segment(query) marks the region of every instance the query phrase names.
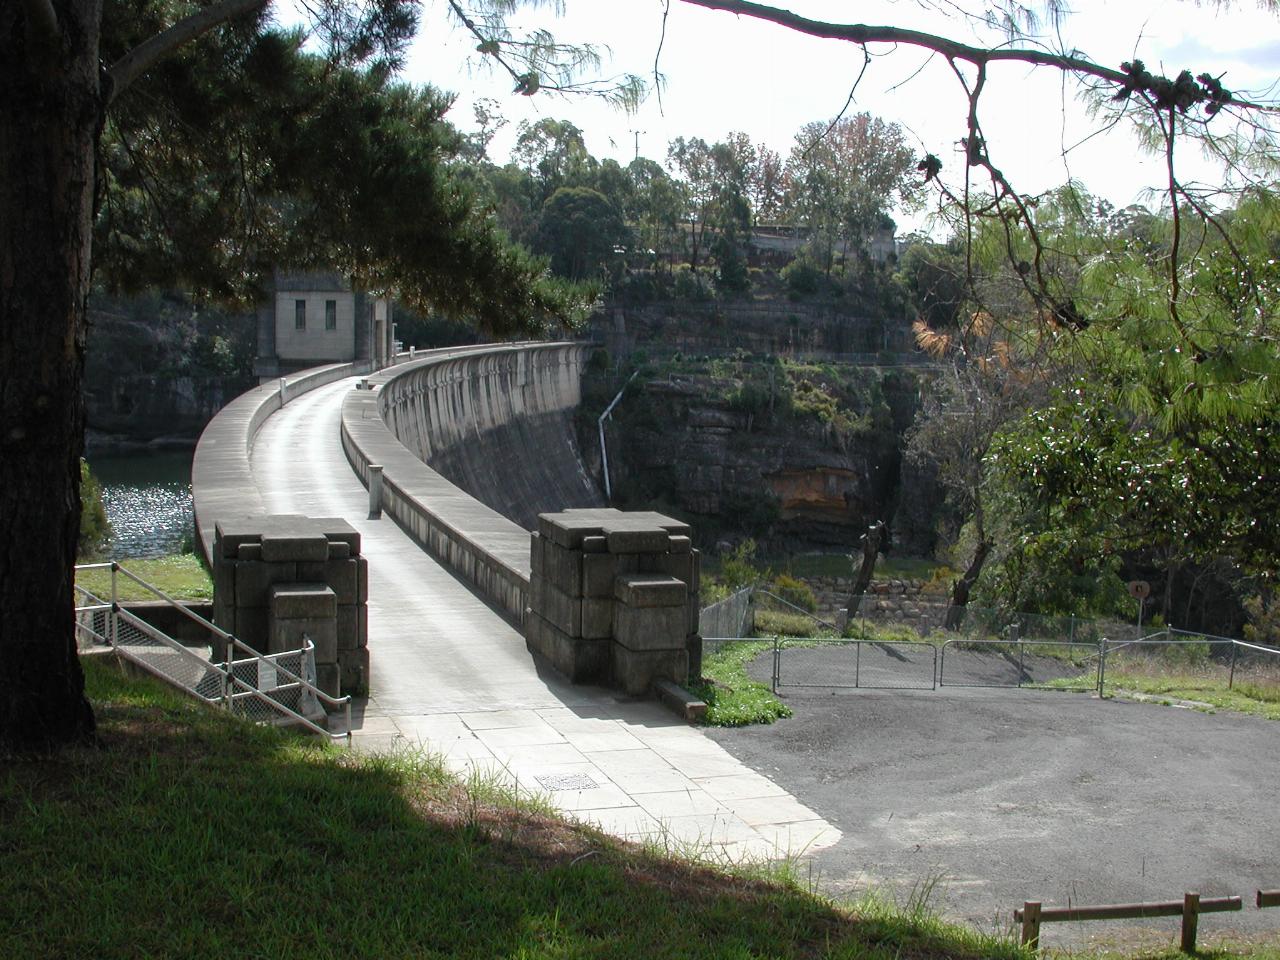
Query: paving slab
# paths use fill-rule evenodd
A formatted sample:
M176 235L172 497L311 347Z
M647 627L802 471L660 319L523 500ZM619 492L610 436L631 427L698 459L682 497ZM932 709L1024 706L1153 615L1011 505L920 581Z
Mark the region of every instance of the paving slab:
M437 756L455 773L542 796L560 809L621 837L653 840L733 858L789 855L777 842L795 820L798 802L752 771L699 730L690 728L660 705L596 687L572 685L528 650L520 631L414 543L388 518L368 519L368 493L348 465L339 440L340 406L355 377L302 395L271 416L260 431L251 456L252 476L267 510L275 513L345 518L359 535L369 567L370 696L353 709L353 744L360 750L419 749ZM744 795L752 795L751 824L732 809ZM836 843L840 833L819 820L827 832L815 831L825 843ZM770 801L777 801L776 816L770 820Z

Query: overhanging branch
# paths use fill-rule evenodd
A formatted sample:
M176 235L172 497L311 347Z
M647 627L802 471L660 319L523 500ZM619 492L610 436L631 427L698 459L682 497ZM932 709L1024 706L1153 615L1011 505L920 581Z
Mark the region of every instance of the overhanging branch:
M138 77L176 49L226 21L264 6L268 0L222 0L178 22L139 45L116 61L108 71L110 86L106 92L106 106ZM27 0L29 5L39 0Z
M892 26L836 23L810 19L780 8L747 0L681 0L689 5L736 14L772 23L817 38L842 40L864 46L875 43L906 45L935 52L952 61L960 60L979 66L996 62L1007 61L1047 67L1112 84L1122 89L1131 91L1145 83L1147 78L1139 79L1141 64L1135 60L1136 71L1119 70L1103 66L1082 57L1030 48L1009 46L983 47L967 44L934 34ZM1254 110L1271 111L1276 108L1267 104L1232 98L1231 105ZM1211 100L1203 89L1198 96L1198 100ZM1152 82L1164 79L1151 77Z

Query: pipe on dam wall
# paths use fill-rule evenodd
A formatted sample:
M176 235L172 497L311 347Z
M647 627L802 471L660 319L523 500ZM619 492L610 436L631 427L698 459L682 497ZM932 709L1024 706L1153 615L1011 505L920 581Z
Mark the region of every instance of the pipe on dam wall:
M581 371L595 347L589 343L532 344L435 359L395 369L382 388L379 409L392 434L424 463L489 507L530 531L539 513L577 507L604 506L604 497L582 462L573 422L581 397Z
M348 460L367 486L370 463L383 466L382 509L420 544L520 624L524 622L530 566L529 530L463 488L473 481L490 499L502 500L508 491L530 498L525 513L599 504L599 495L581 465L573 439L571 416L580 399L580 373L594 346L574 343L532 344L441 350L383 371L369 379L375 390L353 390L343 401L341 437ZM456 483L419 457L419 451L455 472L462 482ZM560 494L581 498L565 503Z

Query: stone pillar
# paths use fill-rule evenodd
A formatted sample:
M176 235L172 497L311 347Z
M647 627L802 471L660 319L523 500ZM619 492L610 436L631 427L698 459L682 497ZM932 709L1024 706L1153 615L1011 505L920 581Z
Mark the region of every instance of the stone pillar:
M611 683L630 694L647 694L655 680L664 679L683 684L701 664L701 641L697 634L700 565L698 552L692 549L688 525L652 512L625 513L612 509L582 509L539 515L539 529L531 537L530 605L526 617L526 642L574 682Z
M273 653L300 648L303 632L315 643L317 686L334 696L340 693L365 694L368 688L367 611L368 575L367 560L360 555L360 534L344 520L278 515L217 521L214 550L214 623L258 653ZM227 651L215 643L214 660L226 660Z

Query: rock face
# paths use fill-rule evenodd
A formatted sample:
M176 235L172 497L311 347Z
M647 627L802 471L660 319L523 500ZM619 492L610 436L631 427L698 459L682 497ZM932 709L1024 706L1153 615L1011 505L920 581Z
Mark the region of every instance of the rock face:
M133 299L96 297L90 303L91 330L86 355L85 386L89 446L99 449L128 448L135 446L192 446L203 428L224 403L254 385L243 356L252 333L251 318L197 309L186 300L154 294Z
M865 378L865 409L842 409L826 419L794 404L784 412L765 395L745 398L740 382L695 374L650 381L626 397L608 426L610 467L618 504L626 506L655 503L691 516L700 534L750 534L778 549L847 545L871 521L891 518L897 501L903 432L914 415L916 388L913 379L863 367L845 375ZM596 446L584 435L583 447Z

